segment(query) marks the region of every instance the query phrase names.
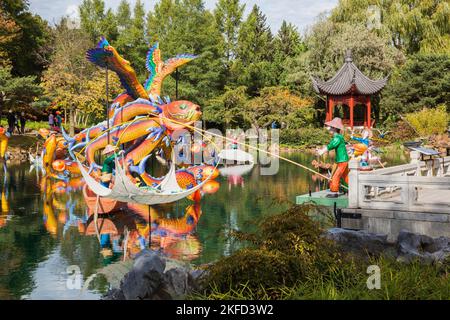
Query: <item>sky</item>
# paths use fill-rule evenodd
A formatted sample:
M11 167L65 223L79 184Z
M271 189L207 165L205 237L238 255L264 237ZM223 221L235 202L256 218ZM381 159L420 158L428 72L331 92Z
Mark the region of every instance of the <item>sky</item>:
M321 13L329 11L337 4L338 0L241 0L241 2L246 4L246 15L250 11L254 4L258 5L267 17L267 21L273 32L277 31L281 25L282 21L285 20L292 23L298 27L300 31L304 31L306 27L312 24L317 16ZM30 0L30 10L40 15L51 23L57 22L59 18L65 15L72 16L77 15L77 7L83 0ZM106 7L116 10L121 0L105 0ZM147 11L151 10L158 0L142 0ZM217 0L204 0L205 4L208 9L214 9ZM134 5L135 0L127 0L130 4Z

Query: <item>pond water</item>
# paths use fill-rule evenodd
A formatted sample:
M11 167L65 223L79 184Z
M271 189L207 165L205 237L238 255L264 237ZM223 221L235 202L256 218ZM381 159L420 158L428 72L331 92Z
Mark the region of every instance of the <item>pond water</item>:
M197 265L213 261L238 249L240 245L227 236L230 230L251 231L263 217L281 212L294 202L297 195L326 188L324 182L292 164L280 161L277 175L260 176L260 167L256 166L241 175L221 176L217 179L219 186L215 193L205 195L197 206L187 200L163 206L126 205L117 207L114 213L101 216L97 223L98 233L95 227L92 204L87 203L83 196L81 179L74 179L66 184L43 178L27 164L7 164L1 174L0 251L0 299L98 299L107 288L107 283L96 279L83 290L83 284L93 275L107 266L131 257L145 247L161 250L170 257ZM302 152L283 153L288 158L309 166L315 155ZM408 159L401 152L386 160L391 164L405 163Z

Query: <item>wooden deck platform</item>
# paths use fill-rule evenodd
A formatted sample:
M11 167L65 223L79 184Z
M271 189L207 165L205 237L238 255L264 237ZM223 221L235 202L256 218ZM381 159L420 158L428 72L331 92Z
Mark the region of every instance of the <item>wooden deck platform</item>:
M296 204L301 204L311 202L321 206L334 207L335 202L337 208L348 208L348 199L347 195L343 195L336 198L327 198L326 196L330 192L327 190L322 190L322 191L311 193L311 197L309 194L300 195L296 197Z

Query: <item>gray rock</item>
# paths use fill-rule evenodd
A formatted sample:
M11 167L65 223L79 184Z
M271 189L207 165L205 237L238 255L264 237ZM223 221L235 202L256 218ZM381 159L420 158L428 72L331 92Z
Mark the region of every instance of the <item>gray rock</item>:
M431 263L445 260L446 258L450 256L450 239L446 238L447 237L432 238L428 236L416 234L405 230L401 230L398 236L397 243L397 248L398 254L397 261L408 262L417 259L424 263Z
M159 290L164 278L165 262L160 255L149 250L144 250L136 257L132 270L124 276L121 282L120 288L122 291L126 300L145 299L149 299Z
M324 235L326 238L332 240L341 245L343 250L355 253L362 254L378 255L386 252L391 246L387 240L387 235L381 234L375 234L360 230L360 231L349 230L345 229L337 228L333 228L326 231Z
M192 291L192 283L189 272L185 269L181 268L174 268L169 270L164 274L164 278L163 282L162 289L170 295L172 299L182 299L188 294Z
M103 300L125 300L125 297L121 289L114 288L110 290L109 290L102 299Z

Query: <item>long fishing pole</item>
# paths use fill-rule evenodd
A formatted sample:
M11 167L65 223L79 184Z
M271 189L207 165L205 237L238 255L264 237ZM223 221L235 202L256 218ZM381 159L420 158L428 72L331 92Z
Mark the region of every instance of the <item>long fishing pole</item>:
M324 175L319 172L285 157L248 144L242 142L236 141L239 145L247 147L254 150L259 151L290 163L310 172L319 176L331 182L331 178ZM163 119L186 127L192 129L192 130L201 134L207 134L223 139L227 140L229 142L235 142L234 140L205 130L201 129L195 127L172 119L165 117L160 116L159 119ZM145 118L138 118L130 122L124 131L127 130L130 125L137 120L142 120ZM82 150L84 150L87 146L89 144L93 142L93 140L88 143L88 144L84 146ZM124 132L123 131L120 137L119 136L118 142L120 142L122 136ZM341 186L345 189L349 189L344 185ZM111 128L107 130L109 134ZM150 115L146 118L150 119ZM113 127L120 126L117 125Z
M315 174L319 175L319 176L328 180L332 179L322 174L321 173L301 164L284 157L273 153L251 145L241 142L235 141L240 145L248 147L254 150L263 152L267 154L275 157L295 165L300 167ZM212 132L208 132L205 130L194 127L175 120L164 117L163 118L169 121L173 122L177 124L180 124L195 131L199 133L205 133L217 137L224 139L230 142L235 142L234 140L214 133Z
M108 71L108 63L106 63L106 91L106 111L107 127L108 131L107 138L108 144L110 144L110 139L109 126L110 128L109 121L109 90Z

